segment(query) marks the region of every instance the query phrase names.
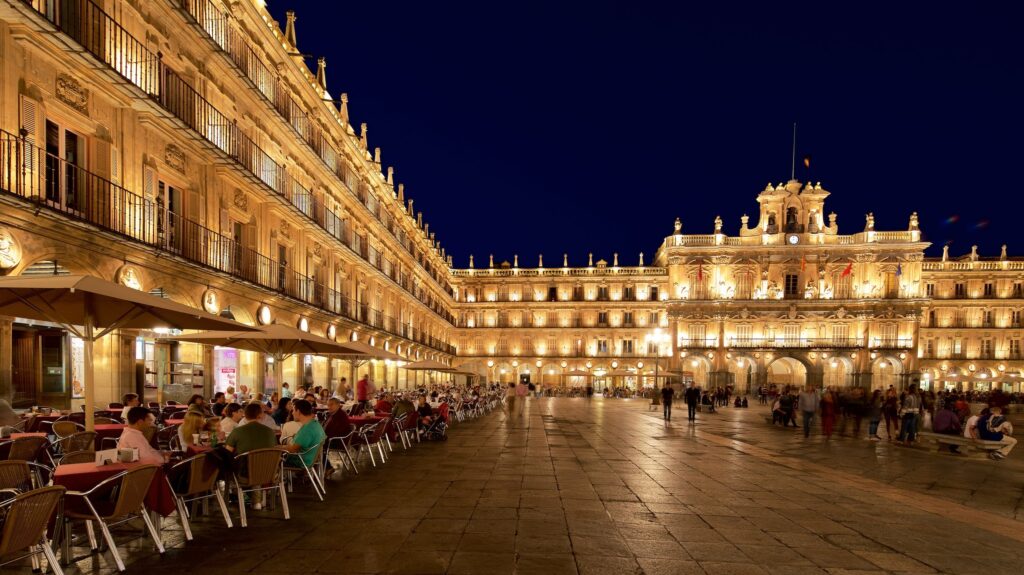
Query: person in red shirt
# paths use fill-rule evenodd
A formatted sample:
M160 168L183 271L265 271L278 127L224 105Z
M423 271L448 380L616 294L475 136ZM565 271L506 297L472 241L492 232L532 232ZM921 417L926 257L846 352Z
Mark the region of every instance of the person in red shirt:
M356 384L356 399L362 409L365 409L368 405L368 375L364 375Z
M326 435L329 438L346 436L353 428L348 415L342 407L341 401L336 398L330 398L327 403L329 416L324 426Z
M389 413L392 411L394 402L393 395L389 392L383 395L376 403L374 406L374 412L378 414L383 413Z

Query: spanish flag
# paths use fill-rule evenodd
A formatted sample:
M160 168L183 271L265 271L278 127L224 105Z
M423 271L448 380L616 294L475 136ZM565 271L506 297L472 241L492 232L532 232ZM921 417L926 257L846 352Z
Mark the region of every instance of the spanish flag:
M697 280L702 282L703 278L702 261L698 261Z
M851 274L852 270L853 262L850 262L842 272L840 277L845 277Z
M806 265L806 257L802 255L801 259L800 268L801 272L805 271Z

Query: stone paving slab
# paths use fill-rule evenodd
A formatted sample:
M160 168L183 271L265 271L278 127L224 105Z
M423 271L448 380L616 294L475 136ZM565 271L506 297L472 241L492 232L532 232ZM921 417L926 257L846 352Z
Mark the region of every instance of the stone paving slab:
M1021 452L1002 462L969 460L850 437L812 437L764 424L764 408L724 409L718 414L699 414L695 425L682 420L666 423L640 400L531 399L522 417L498 413L453 427L448 442L420 444L410 451L397 450L387 465L329 481L327 501L320 503L302 486L290 498L292 519L284 522L279 512L253 511L248 529L226 529L216 517L198 517L193 524L196 540L186 544L174 518L164 519L165 556L161 557L134 530L120 530L130 571L156 575L261 573L560 574L730 574L1007 573L1019 571L1024 552ZM109 555L91 555L65 570L69 575L114 573ZM29 574L28 564L7 568Z

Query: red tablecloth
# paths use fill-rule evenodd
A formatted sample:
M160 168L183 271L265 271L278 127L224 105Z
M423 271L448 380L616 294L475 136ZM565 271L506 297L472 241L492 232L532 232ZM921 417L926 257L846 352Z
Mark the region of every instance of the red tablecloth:
M54 485L61 485L70 490L83 492L87 491L106 479L140 464L136 463L114 463L98 466L93 463L59 465L54 472L53 481ZM176 510L174 499L166 480L162 466L154 476L145 500L145 505L149 510L158 512L161 516L168 516Z
M42 431L46 432L50 431L50 424L63 416L61 413L54 413L49 415L43 415L37 414L26 431L29 432L37 432ZM49 422L44 426L43 422Z
M169 419L165 420L165 425L167 426L180 425L184 423L184 419L172 418L174 419Z
M96 434L95 441L95 446L96 450L102 450L102 443L104 438L119 438L125 426L124 424L95 424L94 429Z
M356 427L360 427L368 425L376 424L376 423L384 420L384 417L370 416L352 416L348 418L352 425Z
M12 440L17 439L23 437L47 437L47 433L43 432L26 432L24 433L11 433L9 437Z

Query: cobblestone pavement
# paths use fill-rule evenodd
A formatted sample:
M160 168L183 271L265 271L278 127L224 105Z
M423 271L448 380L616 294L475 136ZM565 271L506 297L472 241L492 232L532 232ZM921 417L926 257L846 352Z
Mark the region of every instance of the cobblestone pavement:
M166 555L159 558L145 542L130 543L129 571L158 575L166 573L437 573L498 575L504 573L713 574L982 573L986 575L1020 572L1024 549L1020 452L1001 462L960 458L858 439L811 437L764 423L765 407L698 415L697 424L687 424L685 406L678 405L673 421L668 425L641 400L533 399L521 417L500 413L453 427L447 443L425 443L408 452L397 452L385 467L329 482L328 500L320 504L302 490L291 497L292 519L286 522L272 511L255 512L248 529L225 529L215 516L196 518L196 540L186 544L170 519L165 520ZM67 572L110 573L112 565L105 555L81 560Z

